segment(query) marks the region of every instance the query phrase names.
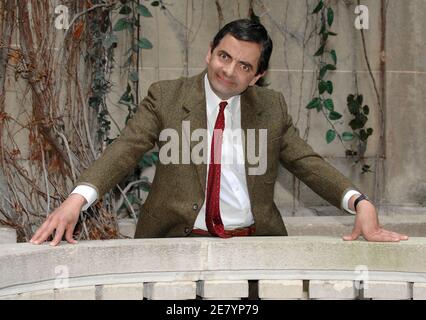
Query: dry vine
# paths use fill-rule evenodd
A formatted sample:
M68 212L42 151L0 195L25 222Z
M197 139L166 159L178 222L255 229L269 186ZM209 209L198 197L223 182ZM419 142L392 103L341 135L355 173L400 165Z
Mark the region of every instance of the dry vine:
M70 15L75 16L71 29L66 33L62 30L56 30L54 26L55 16L51 1L36 1L4 0L0 7L0 33L3 40L0 50L0 142L3 181L0 210L0 223L17 229L20 242L28 240L50 212L66 198L77 177L102 151L104 145L95 139L98 126L96 111L85 106L91 91L90 83L93 67L89 60L84 59L86 50L92 45L93 40L88 29L88 20L100 15L108 14L108 5L94 1L69 1L65 3L70 9ZM86 215L82 215L76 230L79 239L102 239L119 237L116 216L99 203ZM14 106L5 104L6 87L7 79L16 86L20 82L20 87L15 87L16 92L22 99L24 112L17 116L11 116ZM25 149L21 139L23 135L27 138L28 150ZM11 44L12 39L18 38L17 43Z

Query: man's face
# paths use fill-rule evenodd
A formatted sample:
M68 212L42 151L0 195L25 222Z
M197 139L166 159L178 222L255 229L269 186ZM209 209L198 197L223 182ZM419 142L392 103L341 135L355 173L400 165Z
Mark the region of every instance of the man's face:
M221 99L226 100L233 96L240 94L250 86L254 85L257 81L264 73L256 75L261 52L261 46L254 42L244 41L238 40L229 34L226 34L212 53L210 48L205 60L208 66L207 75L212 89Z

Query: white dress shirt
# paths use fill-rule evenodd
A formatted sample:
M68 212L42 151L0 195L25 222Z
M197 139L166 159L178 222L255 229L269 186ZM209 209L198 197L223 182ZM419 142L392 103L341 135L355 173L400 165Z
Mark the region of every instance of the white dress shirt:
M230 230L243 227L248 227L254 223L248 192L246 180L243 148L241 135L236 133L241 132L241 96L237 95L227 100L228 104L224 110L225 118L225 127L223 135L221 165L220 202L220 210L221 216L225 229ZM207 184L210 159L211 145L212 135L219 110L219 103L222 101L212 90L206 74L204 81L205 88L207 119L208 143L208 157L206 183ZM95 189L86 185L79 185L71 192L82 195L86 199L87 203L83 206L82 210L86 210L97 200L98 196ZM205 221L206 205L206 200L200 210L195 222L194 227L200 229L207 230ZM349 200L354 194L361 194L355 190L348 190L342 200L342 208L351 214L355 214L355 211L349 209Z

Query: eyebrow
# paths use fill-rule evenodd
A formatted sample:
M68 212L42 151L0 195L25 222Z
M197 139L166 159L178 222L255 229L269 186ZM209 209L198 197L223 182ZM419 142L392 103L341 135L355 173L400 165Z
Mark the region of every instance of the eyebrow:
M240 63L250 68L251 69L253 69L253 67L251 63L243 61L237 61ZM223 53L230 57L232 60L233 58L229 53L224 50L219 50L218 53Z

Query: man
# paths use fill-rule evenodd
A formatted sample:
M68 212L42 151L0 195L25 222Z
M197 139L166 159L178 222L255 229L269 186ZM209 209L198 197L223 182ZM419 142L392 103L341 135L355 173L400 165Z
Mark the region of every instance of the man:
M85 209L116 184L120 182L137 163L139 159L157 143L160 148L165 147L164 130L173 130L181 135L182 147L177 153L184 158L184 141L191 144L190 149L194 152L196 145L192 134L198 129L208 130L207 154L203 153L204 162L176 163L163 163L160 158L149 195L142 208L136 230L135 238L151 237L216 236L223 237L255 235L266 236L283 236L287 235L281 216L273 201L274 184L277 176L279 162L321 196L335 206L356 214L353 233L342 238L346 240L355 240L362 234L368 241L394 241L407 240L407 236L382 229L379 225L375 208L367 198L357 191L350 181L320 157L298 136L298 130L294 127L282 94L254 85L266 72L272 50L272 41L263 26L248 20L237 20L224 26L215 37L206 56L207 70L196 77L154 83L136 113L120 136L88 170L82 174L73 192L47 219L30 241L35 244L43 243L55 230L55 236L50 245L58 245L64 234L68 243L76 243L72 236L81 208ZM249 162L243 139L229 140L225 133L227 129L240 130L245 133L253 129L259 142L261 130L266 130L267 138L261 146L264 151L260 160L266 161L266 170L260 174L250 174ZM235 153L242 162L221 163L221 159ZM184 132L185 121L190 124L192 132Z

